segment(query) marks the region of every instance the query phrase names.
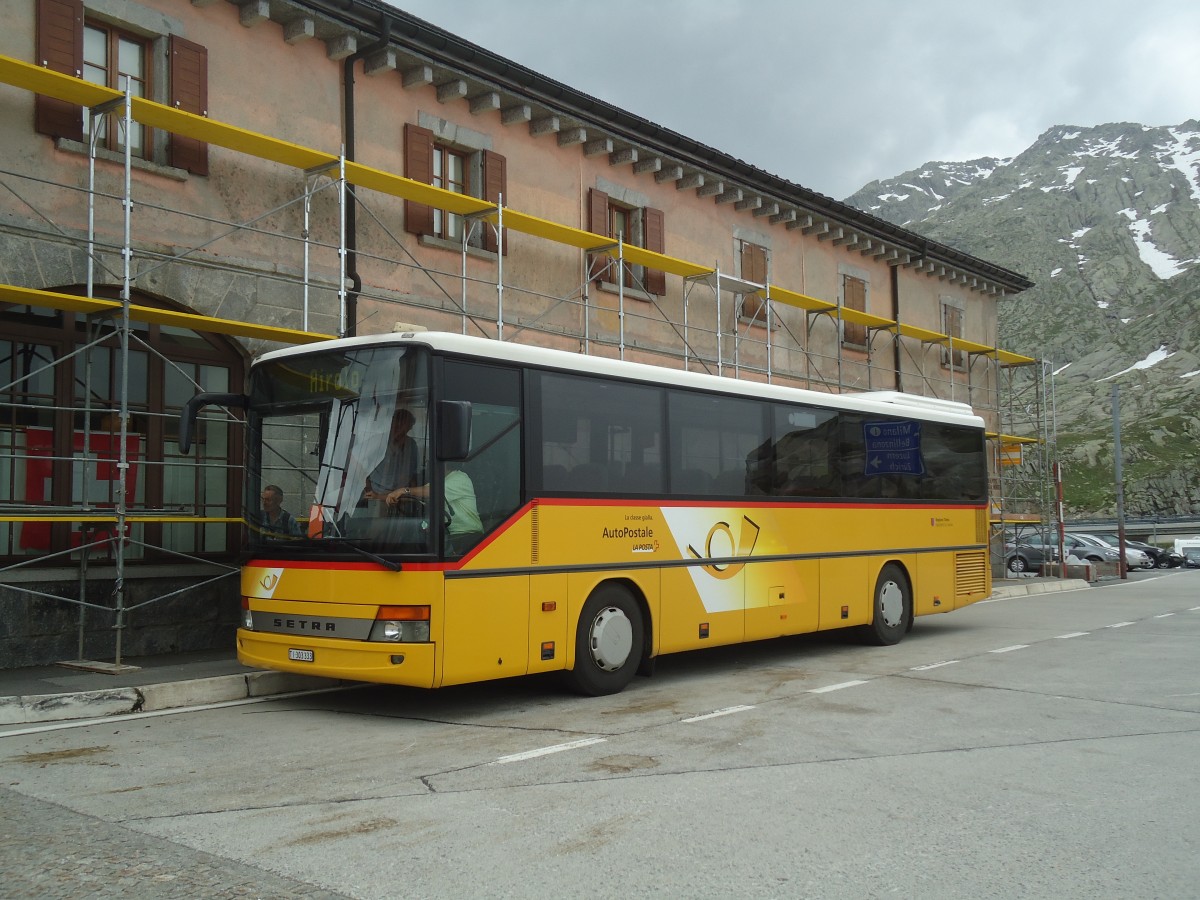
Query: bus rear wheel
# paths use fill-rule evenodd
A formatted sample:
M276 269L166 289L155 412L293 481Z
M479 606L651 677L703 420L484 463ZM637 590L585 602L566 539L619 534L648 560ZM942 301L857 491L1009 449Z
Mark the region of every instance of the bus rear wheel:
M893 645L899 642L911 625L913 614L912 592L907 576L901 567L894 563L887 563L881 570L876 583L873 598L873 614L871 624L863 627L862 634L867 643L882 646Z
M642 661L644 625L640 608L629 592L619 586L610 584L598 587L584 605L577 628L574 667L569 673L572 686L583 695L596 696L618 693L626 687L636 673Z

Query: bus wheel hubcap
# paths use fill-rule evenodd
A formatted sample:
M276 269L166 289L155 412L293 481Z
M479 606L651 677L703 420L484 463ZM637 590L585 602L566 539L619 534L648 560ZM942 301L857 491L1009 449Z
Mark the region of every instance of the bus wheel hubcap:
M880 592L879 605L881 615L885 624L890 627L900 624L903 615L904 599L903 591L899 584L893 581L889 581L882 585Z
M590 643L593 660L599 668L608 671L616 671L626 662L632 649L633 628L631 622L621 610L615 607L607 607L599 612L592 625Z

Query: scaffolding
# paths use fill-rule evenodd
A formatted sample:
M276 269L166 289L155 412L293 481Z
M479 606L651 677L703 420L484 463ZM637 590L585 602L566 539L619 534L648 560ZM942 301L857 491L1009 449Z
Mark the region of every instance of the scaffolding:
M71 523L89 537L62 554L78 564L78 597L60 597L11 582L5 575L31 566L32 558L0 569L0 587L79 607L78 658L83 659L87 610L111 615L116 637L114 667L122 667L122 632L134 610L182 593L178 590L131 604L126 599L126 560L138 542L130 537L130 526L149 522L218 525L243 522L240 517L186 515L177 510L141 509L132 504L125 480L130 467L128 358L138 322L238 337L261 346L318 342L335 335L312 330L313 308L334 305L337 337L354 330L348 316L346 209L349 204L366 213L399 252L376 260L413 269L435 286L439 301L430 311L457 316L462 332L518 341L525 335L575 344L581 352L637 359L736 378L751 378L833 391L895 389L900 367L877 363L881 352L908 359L925 395L963 401L991 414L1000 426L994 434L993 531L1002 534L1012 521L1046 520L1049 501L1045 379L1037 359L868 313L768 283L753 283L722 271L524 213L509 206L442 189L333 155L239 128L0 55L0 82L82 106L89 118L86 251L88 274L85 296L0 283L0 303L81 314L88 322L89 340L64 359L82 353L89 379L91 348L114 337L119 341L122 379L114 407L97 410L115 415L118 484L112 509L96 509L85 494L74 508L10 508L0 515L0 524ZM118 195L102 195L96 184L97 136L103 117L118 117L121 133L128 135L135 123L256 157L297 173L296 196L243 222L207 223L222 230L191 249L156 254L134 239L134 209L151 206L133 197L131 140L123 140L123 187ZM165 266L208 265L197 254L216 242L246 230L267 231L263 223L294 204L302 208L301 234L278 236L301 249L300 277L282 280L302 292L299 329L163 309L131 302L137 281ZM563 296L545 295L505 281L504 252L497 252L494 280L469 275L468 250L481 229L491 229L500 244L509 230L580 251L580 278L576 289ZM372 195L422 203L463 219L459 270L448 272L420 263L372 208ZM627 292L653 300L640 280L648 269L680 277L684 300L676 317L659 302L627 304ZM89 552L102 548L111 554L116 574L111 606L88 599ZM832 329L835 337L847 323L866 329L865 362L856 356L853 379L848 378L841 340L832 340L833 353L820 353L819 329ZM105 244L97 239L95 216L98 198L118 203L122 212L120 244ZM313 237L313 204L332 195L338 237L324 242ZM213 569L186 591L232 576L237 569L158 545L156 551ZM506 315L506 291L524 293L543 305L540 313L523 321ZM118 301L93 296L98 266L121 284ZM320 283L312 266L315 255L336 259L336 276ZM1004 465L1003 453L1013 445L1035 448L1018 466ZM949 365L928 373L922 359L935 346ZM92 462L90 426L85 424L82 459L84 479ZM697 303L712 316L712 330L697 324L688 312ZM628 340L627 320L640 318L639 342ZM480 288L495 295L483 308L471 308ZM356 297L393 303L393 297L360 289ZM91 386L84 389L84 423L91 423ZM598 279L616 290L591 295ZM16 181L31 175L3 170L0 175ZM120 259L120 271L104 264L106 255ZM747 298L756 298L752 313L745 315ZM799 360L799 366L780 362L781 356ZM146 263L136 274L134 258ZM45 211L33 210L53 225Z

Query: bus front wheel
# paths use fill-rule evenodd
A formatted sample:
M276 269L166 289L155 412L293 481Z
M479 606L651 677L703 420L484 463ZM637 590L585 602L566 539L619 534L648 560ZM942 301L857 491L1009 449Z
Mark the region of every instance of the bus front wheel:
M569 674L574 688L582 694L596 696L618 693L629 684L642 661L644 625L640 608L629 592L616 585L601 585L589 598L583 608L577 628L574 667Z
M862 635L868 643L883 646L897 644L911 625L913 614L912 591L906 575L900 566L894 563L888 563L881 570L874 590L872 623L863 628Z

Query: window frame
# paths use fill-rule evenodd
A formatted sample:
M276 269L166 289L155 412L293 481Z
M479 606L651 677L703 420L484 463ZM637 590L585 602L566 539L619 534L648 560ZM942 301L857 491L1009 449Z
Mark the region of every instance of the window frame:
M120 51L122 40L138 46L143 74L137 81L141 84L141 94L136 92L132 95L152 99L156 88L153 76L153 39L109 22L84 15L83 72L86 81L89 68L96 69L102 68L87 58L89 30L103 33L106 57L104 66L105 82L95 82L124 93L126 73L121 71ZM108 114L102 117L104 135L96 147L114 152L124 152L124 146L121 139L123 116ZM154 160L154 143L151 129L135 121L131 126L141 134L141 147L131 150L133 157L149 160ZM86 144L89 139L88 124L91 117L85 112L83 116L83 140Z
M243 383L247 361L234 345L219 336L186 330L200 341L185 345L163 337L165 326L149 322L139 334L153 350L133 346L146 354L146 400L130 404L131 420L138 425L128 433L139 435L137 504L147 509L163 509L167 465L180 454L170 448L177 437L168 420L178 418L179 408L168 404L166 393L167 369L173 365L224 368L230 389L236 389ZM50 348L55 356L52 366L54 401L51 409L53 438L46 505L60 507L67 518L79 508L81 491L96 495L80 481L82 408L76 396L82 388L84 357L75 352L89 341L86 316L65 311L54 317L35 316L26 309L4 310L5 340L16 346L31 344ZM224 445L214 457L230 472L225 484L223 502L197 495L184 505L195 515L205 515L204 507L221 509L220 517L240 508L243 443L242 429L230 423ZM92 383L92 395L97 398L87 430L93 438L86 455L92 458L90 476L97 481L97 466L103 465L104 442L95 436L119 432L119 422L104 424L120 400L112 389L117 375L114 364L98 366L108 384ZM240 524L195 523L192 548L180 551L200 558L229 559L239 551ZM132 535L147 544L144 555L126 556L131 563L157 563L174 558L164 539L168 524L153 521L131 525ZM71 550L83 541L79 524L67 521L50 524L45 555ZM223 548L205 550L204 529L224 528ZM29 453L12 461L12 495L3 502L17 502L17 465L23 465L28 478ZM6 544L0 547L0 562L27 561L35 557L28 553L12 552ZM119 348L115 330L98 343L100 351L112 354ZM14 388L4 396L0 413L25 392ZM94 296L116 297L116 288L98 288ZM144 295L134 301L144 305L165 306ZM14 527L11 539L16 548L19 540ZM14 418L5 427L20 428Z
M613 198L608 191L593 186L588 193L588 231L627 245L665 254L665 215L662 210L646 205L637 205L625 199ZM651 295L662 296L666 294L665 272L640 265L626 266L622 274L624 287L643 293L649 300ZM588 279L594 281L602 290L617 290L616 278L606 277L611 269L612 258L606 254L595 253L588 256ZM614 232L613 207L627 212L631 234L620 238Z

